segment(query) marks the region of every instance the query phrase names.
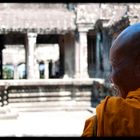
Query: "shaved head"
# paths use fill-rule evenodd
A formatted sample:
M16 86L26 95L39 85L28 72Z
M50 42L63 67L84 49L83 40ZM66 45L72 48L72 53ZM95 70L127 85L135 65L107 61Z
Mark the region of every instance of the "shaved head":
M120 51L119 50L123 51L126 55L129 55L134 54L139 52L140 54L140 23L135 23L137 24L134 24L130 26L129 26L119 34L119 35L115 40L113 43L111 48L115 46L115 50L116 50Z
M112 66L112 71L111 76L112 82L113 82L115 86L119 91L120 96L125 98L130 90L135 90L140 87L140 23L137 23L127 27L126 29L122 31L114 41L111 47L110 52L110 62Z

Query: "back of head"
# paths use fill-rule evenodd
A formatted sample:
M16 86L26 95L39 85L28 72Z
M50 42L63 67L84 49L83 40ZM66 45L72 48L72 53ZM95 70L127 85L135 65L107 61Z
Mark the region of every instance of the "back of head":
M131 54L135 54L133 55L140 53L140 23L136 23L136 24L131 25L127 27L127 28L123 30L115 40L112 46L112 47L115 46L117 50L117 47L119 47L119 49L123 49L121 50L126 52L124 52L125 54L130 56Z
M136 23L128 27L120 33L113 43L111 48L110 51L110 59L113 70L112 74L112 78L111 78L116 87L118 88L120 92L120 96L125 97L128 93L129 91L134 90L138 88L140 88L140 23Z

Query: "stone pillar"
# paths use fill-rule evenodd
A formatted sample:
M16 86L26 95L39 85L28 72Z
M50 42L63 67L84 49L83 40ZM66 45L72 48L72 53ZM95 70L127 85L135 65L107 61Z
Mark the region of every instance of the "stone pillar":
M77 68L76 69L75 78L89 78L88 71L88 63L87 54L88 56L87 51L87 31L89 31L85 28L79 28L79 44L76 45L75 53L76 59L76 65L79 65L75 67Z
M75 40L74 35L71 31L70 33L67 33L64 38L64 44L65 48L64 46L65 53L64 66L65 70L64 73L64 77L62 78L73 78L74 76L74 48Z
M88 74L88 67L87 52L87 32L81 32L79 33L79 37L80 41L79 39L80 43L80 78L83 78L81 77L85 78L89 77Z
M103 32L103 46L104 44L103 51L103 63L104 71L104 75L103 75L105 79L107 77L108 78L109 73L110 75L110 68L109 57L109 53L112 41L112 39L110 35L109 37L108 31L104 29Z
M14 77L12 78L16 79L20 79L19 78L18 65L16 64L14 64Z
M74 55L75 59L75 73L74 77L76 78L80 78L80 46L78 40L79 42L78 34L77 32L75 40L75 57Z
M60 60L59 58L60 62L59 73L60 77L63 77L64 73L64 35L59 35L59 40L58 41L60 49Z
M37 60L35 58L34 62L35 60L35 77L36 79L40 79L40 73L39 64Z
M34 64L35 66L34 61L34 52L36 44L36 40L37 34L35 33L27 33L27 79L35 79L35 69Z
M3 79L3 63L2 50L0 48L0 79Z
M5 36L4 35L0 35L0 79L3 79L3 51L5 43L5 42L4 39L5 41Z
M102 56L103 54L103 47L102 49L103 45L102 47L101 33L99 32L97 32L96 37L96 77L101 77L101 76L103 72L102 69L103 71L103 61L102 63L103 59L101 62L101 57L104 57Z
M100 45L100 34L101 33L97 32L96 37L96 70L97 72L100 68L100 58L99 53L100 49L99 51Z
M55 68L56 69L55 63L56 62L52 61L52 69L51 73L53 77L55 76L56 72Z
M44 74L45 79L48 79L49 77L49 61L47 60L45 61L44 62L45 67Z

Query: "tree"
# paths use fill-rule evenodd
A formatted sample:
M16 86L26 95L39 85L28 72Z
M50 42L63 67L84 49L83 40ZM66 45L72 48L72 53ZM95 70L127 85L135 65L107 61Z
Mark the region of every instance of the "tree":
M13 79L13 71L8 67L4 67L3 70L3 79Z

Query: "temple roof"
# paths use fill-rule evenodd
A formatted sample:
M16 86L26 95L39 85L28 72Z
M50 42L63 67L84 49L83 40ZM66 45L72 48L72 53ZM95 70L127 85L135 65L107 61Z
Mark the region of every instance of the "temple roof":
M35 31L39 33L44 32L42 33L47 32L47 33L55 31L56 32L61 32L71 30L75 30L75 16L74 12L69 11L65 9L38 9L22 9L18 8L20 9L6 9L0 10L0 32L15 31L25 31L25 32L29 30L37 30Z

